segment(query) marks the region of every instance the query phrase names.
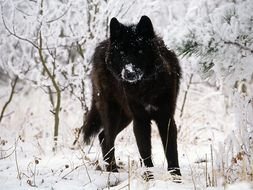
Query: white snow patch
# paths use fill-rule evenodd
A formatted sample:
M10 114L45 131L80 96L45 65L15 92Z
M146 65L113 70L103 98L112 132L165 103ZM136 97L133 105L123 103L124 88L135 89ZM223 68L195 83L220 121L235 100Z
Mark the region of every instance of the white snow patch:
M133 70L134 67L131 63L130 64L126 64L125 67L126 70L130 72L134 72L134 68Z

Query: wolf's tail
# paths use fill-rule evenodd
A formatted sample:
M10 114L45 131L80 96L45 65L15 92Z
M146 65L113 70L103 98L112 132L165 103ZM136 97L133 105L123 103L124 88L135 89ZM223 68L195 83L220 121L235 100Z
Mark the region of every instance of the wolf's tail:
M96 135L99 131L101 127L101 119L98 111L96 107L95 107L93 103L90 111L89 111L82 127L82 131L84 135L84 142L89 145L91 137Z

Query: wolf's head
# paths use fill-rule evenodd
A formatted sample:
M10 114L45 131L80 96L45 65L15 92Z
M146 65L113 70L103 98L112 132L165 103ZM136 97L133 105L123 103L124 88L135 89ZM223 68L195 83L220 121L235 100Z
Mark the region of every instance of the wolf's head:
M150 75L154 72L154 63L157 56L152 41L156 37L153 28L151 20L146 16L142 16L138 24L134 25L127 26L120 23L116 18L112 18L110 22L110 44L106 61L108 65L109 70L120 80L130 83L136 83L144 79Z

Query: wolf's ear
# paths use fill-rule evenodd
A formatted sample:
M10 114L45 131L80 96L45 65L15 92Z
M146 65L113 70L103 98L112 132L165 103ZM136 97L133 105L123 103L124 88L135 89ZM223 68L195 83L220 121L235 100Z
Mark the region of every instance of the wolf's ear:
M110 22L110 37L112 41L117 40L115 39L119 39L120 36L122 31L122 24L114 17L113 17Z
M136 30L138 34L148 39L153 38L155 34L154 35L154 31L152 23L149 17L144 15L145 16L142 16L139 22L136 27Z

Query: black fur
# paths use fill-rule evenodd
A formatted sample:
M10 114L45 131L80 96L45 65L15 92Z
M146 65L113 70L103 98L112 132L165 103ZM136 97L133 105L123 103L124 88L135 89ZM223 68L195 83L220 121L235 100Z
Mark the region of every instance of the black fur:
M167 49L162 39L158 37L154 32L151 20L146 16L142 16L138 24L127 26L120 23L116 18L112 18L110 24L110 38L100 43L96 48L93 59L93 66L91 74L92 85L93 89L92 104L83 127L84 137L84 142L89 142L90 137L95 135L101 130L99 134L99 139L102 147L102 151L105 161L108 162L107 171L117 171L114 153L114 142L117 134L127 126L132 120L135 135L139 151L144 163L146 167L153 167L151 156L151 120L155 121L159 130L168 164L168 170L173 170L173 174L180 175L178 160L177 143L177 129L174 119L174 115L181 74L181 70L176 55Z

